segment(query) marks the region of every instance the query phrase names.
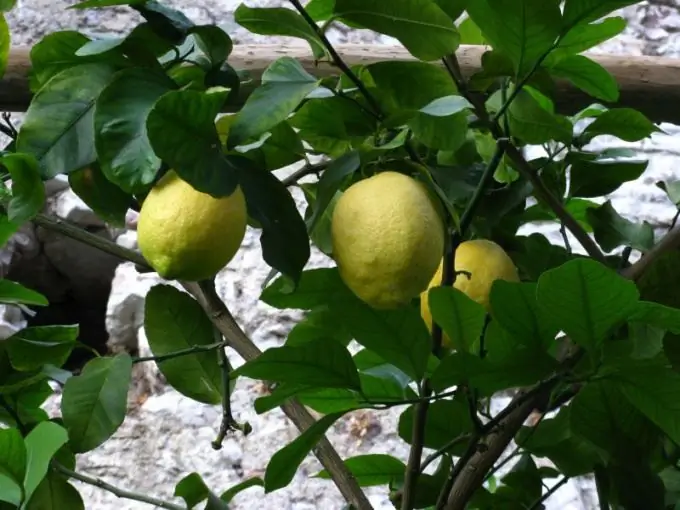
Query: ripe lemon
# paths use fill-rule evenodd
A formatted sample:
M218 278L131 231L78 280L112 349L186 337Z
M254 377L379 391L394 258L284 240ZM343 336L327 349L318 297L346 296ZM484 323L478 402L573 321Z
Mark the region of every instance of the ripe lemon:
M137 228L138 244L143 255L154 270L163 278L196 281L211 278L231 260L240 247L246 231L247 211L245 198L239 186L230 196L216 198L196 190L173 171L168 171L152 189L144 201L139 215Z
M512 260L503 249L493 241L481 239L462 242L457 249L454 257L455 271L465 271L471 274L457 274L454 287L460 290L473 300L481 304L489 311L489 295L493 282L498 279L515 282L520 280L517 269ZM443 258L426 291L421 294L421 315L430 329L432 322L427 293L430 288L441 285L443 268ZM447 347L453 347L451 340L445 333L443 339L443 345Z
M333 253L341 278L357 297L376 309L393 309L407 304L425 290L437 268L444 248L444 225L435 203L424 186L413 178L393 171L386 171L352 184L338 199L332 216L331 231Z

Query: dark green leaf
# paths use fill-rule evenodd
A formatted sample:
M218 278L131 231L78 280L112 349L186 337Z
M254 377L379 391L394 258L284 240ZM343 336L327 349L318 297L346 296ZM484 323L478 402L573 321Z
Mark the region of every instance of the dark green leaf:
M5 403L15 412L11 415L0 405L0 421L2 421L10 426L18 426L14 417L18 415L19 420L26 426L27 426L47 420L48 416L42 408L45 402L53 393L48 381L44 379L26 386L10 394L6 391L4 395ZM20 376L26 377L26 374L20 374Z
M68 435L66 430L58 424L49 421L45 421L37 425L25 438L25 446L27 454L27 461L26 474L24 482L24 488L26 500L29 500L36 489L47 473L50 461L57 452L68 440Z
M548 346L553 341L558 330L540 311L536 297L537 284L532 282L510 282L498 280L493 283L490 295L490 303L493 317L505 330L513 335L522 345L540 349Z
M378 0L335 0L334 14L338 17L366 28L395 38L400 41L413 56L420 60L433 61L455 52L459 44L459 35L451 19L436 3L429 0L393 0L388 3Z
M193 22L181 12L154 0L147 0L142 3L135 1L128 3L143 16L155 32L174 44L181 44L194 26Z
M592 226L596 241L607 253L621 246L628 246L644 252L650 249L654 244L654 229L648 222L636 223L630 221L619 214L609 200L597 208L592 208L587 211L587 218Z
M619 89L617 81L608 70L598 63L583 55L573 55L562 59L550 68L550 74L556 77L567 79L574 85L594 98L608 102L614 102L618 101L619 95Z
M306 384L299 384L284 383L280 384L277 384L276 388L268 395L257 398L254 403L254 407L257 414L262 414L281 405L292 397L312 387Z
M457 288L437 286L429 290L427 297L420 299L428 299L430 310L435 322L439 325L450 340L452 345L456 350L469 351L472 345L479 339L485 323L486 311L483 306L473 300Z
M676 206L680 205L680 181L676 180L671 181L657 181L656 186L663 190L667 195L669 199Z
M264 487L264 482L261 478L257 477L251 477L231 487L221 494L220 499L227 503L228 503L238 494L243 491L253 487Z
M428 448L438 449L445 446L458 436L472 432L473 428L467 403L456 400L442 400L433 401L429 407L424 432L423 445ZM411 445L414 419L417 405L410 405L400 416L398 429L399 437ZM465 443L461 445L464 449Z
M648 166L648 161L593 161L579 158L575 158L571 165L571 176L570 197L598 197L612 193L625 182L633 181L640 177Z
M617 325L626 318L639 299L638 291L634 283L626 280L614 271L591 259L580 259L570 261L557 268L544 273L538 280L537 297L540 310L553 320L555 326L566 332L574 342L590 350L596 348L612 330Z
M83 499L77 489L63 478L59 473L53 471L47 473L47 476L41 481L27 505L25 510L59 510L68 508L70 510L85 510Z
M462 112L449 116L434 116L428 115L419 111L409 123L415 137L422 143L432 149L456 151L465 143L468 126L468 112Z
M279 7L265 8L252 8L241 3L234 12L234 20L250 32L263 35L288 36L304 39L308 42L314 54L318 58L325 54L325 48L315 32L301 15L291 9Z
M360 486L365 487L379 485L387 485L403 479L406 468L403 462L390 455L382 454L367 454L352 457L345 460L344 464L355 478ZM315 476L324 479L331 479L330 474L324 469Z
M270 306L281 309L295 309L310 310L322 305L329 292L336 292L345 295L347 290L342 282L336 269L326 268L310 269L303 272L297 286L291 286L287 278L279 277L263 290L260 300Z
M649 464L638 459L632 459L632 462L615 464L608 467L611 491L622 508L643 508L647 510L664 510L670 507L665 502L664 494L665 490L662 480Z
M0 2L0 11L9 11L14 8L16 4L16 0L3 0L1 1Z
M188 508L192 508L202 501L208 498L210 491L198 473L192 472L184 477L176 484L174 492L174 497L181 497L187 504Z
M144 326L150 349L154 356L163 356L197 346L209 346L216 342L212 323L201 307L191 296L168 285L155 285L146 296ZM160 370L171 386L184 395L197 401L209 404L218 404L222 398L222 372L218 363L217 348L204 352L200 352L163 361L157 363Z
M114 357L95 358L86 364L80 375L71 377L64 386L61 407L64 422L69 434L69 443L75 453L90 451L103 443L115 432L125 419L127 407L127 395L131 378L132 360L128 354L119 354Z
M611 135L628 142L635 142L646 138L655 132L661 132L644 114L631 108L615 108L607 111L598 116L595 121L586 128L582 136L588 141L599 135Z
M4 279L0 279L0 303L7 304L25 304L31 306L48 306L49 302L43 295L31 289L25 287L18 283Z
M612 380L632 404L667 434L676 443L680 442L680 374L652 360L637 361L633 363L627 363L607 374L608 378Z
M203 25L195 26L190 30L202 52L206 55L213 69L219 69L231 53L233 49L233 42L230 36L219 26L209 24Z
M236 120L229 131L228 146L233 147L241 144L268 131L288 117L299 105L305 97L319 86L320 81L305 71L299 62L291 57L281 57L271 64L264 72L262 76L262 84L253 91L238 114Z
M14 235L21 225L14 222L11 222L5 214L0 214L0 246L4 246L10 238Z
M28 459L23 437L17 428L4 428L0 430L0 476L4 475L14 482L20 487L23 487L23 483L26 471ZM0 482L0 489L2 486L2 482Z
M524 78L534 67L552 48L561 30L561 15L558 2L541 0L475 0L467 4L466 9L468 14L480 29L484 36L496 50L501 50L512 59L515 73L518 79Z
M260 225L262 232L260 239L264 261L272 267L297 282L310 256L310 243L305 224L291 195L281 181L271 173L254 165L245 157L238 155L229 155L224 159L236 173L241 188L246 198L249 217L253 219Z
M617 16L612 16L594 23L588 24L579 24L567 32L559 41L557 46L551 53L544 63L549 66L568 56L576 55L600 44L616 36L626 28L627 21L623 17Z
M30 371L39 370L45 363L60 367L65 363L74 347L79 333L79 325L69 326L62 325L60 326L38 326L24 328L10 337L5 344L12 366L16 369L22 371Z
M0 160L0 164L7 168L12 178L12 198L8 206L7 213L10 221L19 224L31 219L42 210L45 202L45 189L40 176L40 171L36 159L30 154L13 153L3 156Z
M96 99L112 78L115 68L106 63L91 63L67 68L51 78L34 96L21 126L17 140L17 151L31 154L38 160L43 178L50 178L82 168L93 163L97 157L94 145L94 107Z
M236 171L223 154L220 141L215 124L215 119L219 112L226 97L226 92L220 89L206 92L191 90L170 91L161 96L149 112L146 123L148 137L155 154L165 162L184 180L197 190L211 195L216 198L232 194L238 184L238 177Z
M342 413L335 413L324 416L317 421L294 440L278 451L273 455L267 466L264 479L264 483L265 493L269 493L286 486L291 482L300 464L322 438L329 427L344 414Z
M314 230L337 192L347 178L355 172L359 167L361 163L358 151L349 151L331 162L322 175L319 181L317 191L317 197L314 203L313 212L309 222L309 226L310 232Z
M610 13L614 11L636 3L636 0L566 0L564 11L564 25L567 30L577 25L591 22L606 16Z
M296 346L283 346L266 350L263 354L239 367L233 374L233 377L242 376L285 383L302 384L319 387L336 388L347 388L359 391L361 386L357 370L351 355L343 345L331 339L319 338Z
M131 68L119 72L102 92L97 100L94 119L95 127L95 138L98 160L107 179L129 193L142 191L153 182L162 162L154 152L147 134L147 118L157 100L164 94L174 88L172 81L164 75L141 68ZM167 124L166 137L175 127ZM172 119L190 124L192 119Z
M507 474L501 479L502 485L496 492L497 495L501 494L505 497L512 498L513 502L523 503L525 505L532 505L535 501L540 499L543 491L543 486L541 477L537 467L531 455L524 453Z
M327 307L322 307L313 310L308 313L305 318L296 324L289 333L286 342L286 346L298 346L321 337L334 341L346 347L353 338L347 329L341 321L337 320L333 312Z
M680 334L680 309L670 307L659 303L647 301L639 301L637 305L628 318L628 321L632 323L637 322L657 327L675 334Z
M132 196L122 190L105 176L97 163L88 167L70 173L68 177L70 187L101 219L114 226L121 227L126 227L126 215L132 201Z
M534 233L529 236L516 238L520 241L520 250L513 257L518 267L525 274L529 280L536 281L543 272L557 267L571 259L570 255L563 247L551 244L549 240L542 234Z
M623 462L648 457L660 438L658 431L624 396L611 380L588 383L578 394L571 403L570 428L574 432L609 454L611 459Z
M35 92L41 87L53 76L63 70L73 66L94 61L89 57L78 57L76 53L78 49L91 40L86 36L74 30L64 30L47 34L30 49L31 68L30 81L31 91Z

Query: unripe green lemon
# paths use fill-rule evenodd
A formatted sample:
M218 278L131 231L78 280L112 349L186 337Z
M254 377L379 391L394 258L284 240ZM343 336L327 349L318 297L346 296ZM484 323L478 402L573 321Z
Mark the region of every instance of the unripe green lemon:
M230 196L216 198L196 190L173 171L168 171L152 189L144 201L139 215L137 228L138 244L143 255L154 270L164 279L197 281L211 278L229 263L239 249L245 235L247 220L247 209L244 195L238 186Z
M454 258L455 272L463 271L468 272L470 276L466 274L457 274L454 287L460 290L473 300L481 304L490 312L489 296L493 282L498 279L514 282L520 281L516 267L511 259L501 246L492 241L484 239L477 239L461 243L457 249ZM443 268L443 258L427 289L421 296L421 314L427 325L431 328L432 320L427 293L431 287L441 286ZM455 346L448 336L443 334L443 345L450 348Z
M334 257L342 280L359 298L376 309L393 309L407 304L425 290L438 266L444 247L445 228L437 207L424 185L409 176L391 171L386 171L355 183L346 190L337 201L331 221L331 234Z

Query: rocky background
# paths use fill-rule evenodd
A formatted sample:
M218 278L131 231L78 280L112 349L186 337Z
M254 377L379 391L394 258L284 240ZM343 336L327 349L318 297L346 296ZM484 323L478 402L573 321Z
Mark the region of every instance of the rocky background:
M171 500L175 482L195 470L217 493L246 478L263 474L270 456L298 433L278 410L258 416L252 408L253 401L264 389L248 380L240 380L231 400L237 420L250 422L254 431L246 439L238 435L228 438L220 452L210 447L220 422L220 408L192 402L166 386L150 364L136 373L128 418L112 439L94 451L79 457L78 470L121 487ZM132 265L29 224L0 251L1 276L19 281L45 294L52 305L31 319L15 307L0 308L0 339L27 325L81 323L81 338L91 345L112 350L126 349L136 353L148 350L142 325L144 297L149 288L161 281L155 274L138 274ZM242 326L261 349L280 345L299 315L273 310L258 302L260 287L269 270L261 258L258 235L250 230L238 255L218 277L218 291ZM77 29L94 36L127 32L139 18L125 7L89 11L65 10L74 0L20 0L8 17L14 45L29 45L55 30ZM616 208L630 219L647 220L662 231L675 215L675 208L654 184L660 180L673 179L679 158L680 129L664 124L666 133L640 144L626 144L650 159L649 169L637 182L626 185L611 197ZM625 33L598 50L617 54L678 56L680 52L680 0L658 0L621 11L630 23ZM348 415L330 430L329 438L343 456L370 453L388 453L406 459L408 446L394 433L401 408L386 412L360 411ZM285 510L342 509L343 500L331 482L308 478L321 468L312 456L305 461L291 486L265 496L260 488L249 489L234 500L233 509L268 508ZM129 248L136 248L135 213L130 213L128 229L112 229L101 222L69 188L65 180L56 179L46 184L49 198L45 210ZM238 43L271 42L275 39L252 35L234 24L232 13L240 2L228 0L175 0L166 2L180 8L196 22L221 24ZM596 508L590 480L571 480L547 502L548 509L579 510ZM80 484L87 509L143 510L149 505L119 499L105 491ZM336 29L332 34L332 42L396 43L391 39L367 32ZM369 490L375 509L391 508L385 490ZM548 232L555 242L561 241L552 228L536 224L528 230ZM250 6L281 6L284 1L248 0ZM309 263L313 266L328 265L328 259L317 251ZM57 413L60 397L58 393L47 402L48 411ZM619 140L609 140L608 146L624 145ZM235 366L242 362L232 355Z

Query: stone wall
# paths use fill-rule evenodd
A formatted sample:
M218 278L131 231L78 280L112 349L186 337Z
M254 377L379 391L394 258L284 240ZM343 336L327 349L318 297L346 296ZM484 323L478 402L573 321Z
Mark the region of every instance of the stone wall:
M78 470L123 487L170 499L177 480L196 470L216 492L252 476L262 474L272 454L298 433L279 410L258 417L251 406L263 388L247 380L239 381L231 401L237 420L250 422L254 430L248 438L229 437L219 452L210 447L220 422L220 409L191 401L166 386L150 364L136 371L128 418L113 438L101 447L79 458ZM92 345L113 350L123 349L143 353L148 350L142 325L144 297L149 288L161 281L155 274L138 274L132 265L30 225L21 229L0 252L0 266L3 276L21 281L47 295L53 305L31 319L12 306L0 309L0 337L5 337L28 323L81 323L83 338ZM271 309L256 300L269 269L262 260L257 234L249 229L240 252L218 278L218 290L240 324L261 349L279 345L300 315ZM629 144L651 160L648 171L635 183L629 183L611 197L616 208L630 218L651 221L660 231L669 223L676 210L653 183L676 176L680 131L672 126L663 126L667 133L640 144ZM9 18L14 44L31 44L47 33L61 29L79 29L91 34L125 33L139 18L124 8L82 12L63 9L73 1L55 0L20 0ZM677 55L680 51L678 1L662 0L623 11L631 24L623 35L599 51L623 54ZM394 432L401 408L385 412L360 411L350 414L331 428L328 436L343 456L365 453L389 453L405 459L409 448ZM318 462L311 456L304 462L290 487L265 496L259 488L248 490L236 498L233 509L263 508L305 510L342 508L342 499L332 483L306 478L320 469ZM64 179L49 182L46 212L62 216L89 230L131 248L136 248L135 215L130 213L127 229L112 229L102 223L68 187ZM251 35L235 25L231 14L239 3L227 0L176 0L166 3L181 7L194 21L222 24L238 42L270 42L275 39ZM571 480L548 501L549 509L580 510L595 507L591 483L587 480ZM120 499L105 491L80 485L88 509L141 510L150 506ZM356 41L391 44L395 41L366 32L334 30L333 42ZM384 491L372 488L369 495L376 509L391 508ZM328 265L329 259L315 251L309 266ZM535 224L530 230L547 232L558 243L554 228ZM60 397L58 393L46 404L50 413L57 413ZM281 1L251 0L248 5L280 5ZM619 140L607 140L608 146L623 145ZM242 361L231 355L232 362L238 366ZM501 406L506 402L500 398L494 405Z

